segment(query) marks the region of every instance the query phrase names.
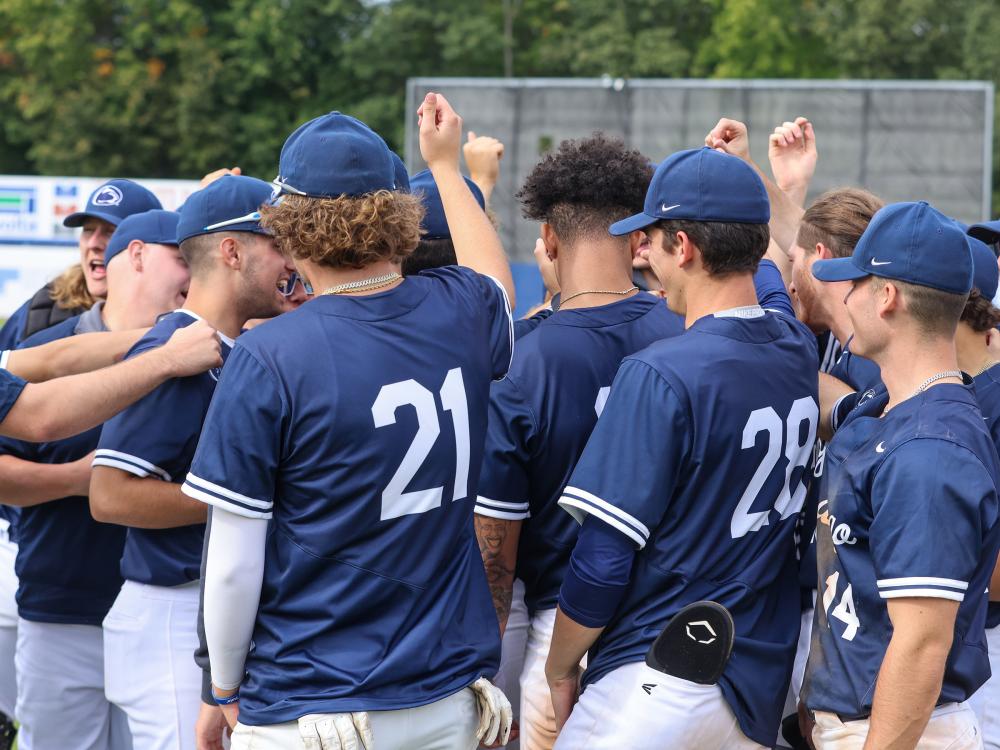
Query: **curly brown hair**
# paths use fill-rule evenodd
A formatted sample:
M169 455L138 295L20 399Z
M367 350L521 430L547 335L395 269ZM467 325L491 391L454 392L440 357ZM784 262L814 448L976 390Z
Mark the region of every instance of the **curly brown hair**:
M424 208L419 196L396 191L379 190L359 197L313 198L288 194L278 205L261 207L261 224L271 232L279 249L288 256L330 267L359 269L378 261L402 262L418 244Z
M977 333L984 333L1000 324L1000 310L993 306L991 300L984 298L978 289L974 287L962 312L960 320L968 325Z
M52 288L50 296L58 307L67 310L90 309L96 301L87 288L86 279L82 266L78 264L74 264L52 282Z

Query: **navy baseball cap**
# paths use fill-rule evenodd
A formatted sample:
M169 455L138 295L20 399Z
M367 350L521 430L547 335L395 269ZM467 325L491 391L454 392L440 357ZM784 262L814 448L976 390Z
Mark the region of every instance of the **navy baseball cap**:
M390 152L393 162L395 173L395 181L396 189L403 192L411 192L410 179L407 170L403 161L395 152Z
M442 239L452 237L447 223L439 190L429 169L415 174L410 182L412 192L419 195L425 208L425 214L422 224L423 233L421 239ZM480 207L485 210L485 199L480 189L473 181L466 177L465 181Z
M269 234L260 224L260 207L272 197L272 186L260 179L241 175L225 175L189 196L180 212L177 230L177 243L198 235L219 232L249 232L261 234Z
M973 281L973 265L969 241L960 226L924 201L889 204L876 212L854 249L850 257L815 261L811 271L818 280L828 282L853 280L875 275L957 294L969 294Z
M770 207L764 183L753 169L740 158L704 147L674 153L659 164L655 171L646 194L643 212L615 223L609 229L610 234L617 236L625 235L665 219L681 219L704 222L767 224L770 218Z
M113 179L104 183L91 194L84 210L70 214L62 221L65 227L81 227L87 217L94 217L106 221L116 226L127 216L155 209L162 209L161 203L151 191L128 179Z
M126 249L133 240L140 240L146 243L170 245L177 245L177 228L179 217L178 212L155 209L127 217L120 223L111 237L106 248L104 259L105 265L109 264L111 259Z
M1000 285L1000 267L998 267L997 257L989 245L974 237L969 237L969 243L971 251L973 270L973 286L978 289L981 295L989 300L994 298Z
M972 237L988 244L997 243L1000 239L1000 219L992 221L979 223L971 225L968 229L968 234Z
M274 199L286 193L312 197L359 196L379 190L395 190L397 185L392 153L382 138L361 121L338 112L332 112L303 124L290 135L282 147L279 162L279 173L273 182L276 188Z

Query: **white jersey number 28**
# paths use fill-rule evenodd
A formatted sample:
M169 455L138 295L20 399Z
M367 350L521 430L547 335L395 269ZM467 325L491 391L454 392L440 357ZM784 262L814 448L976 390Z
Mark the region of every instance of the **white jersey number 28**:
M790 486L795 467L805 467L812 450L817 428L818 408L812 396L794 400L785 421L770 406L752 411L742 433L742 450L755 448L758 434L765 432L768 438L767 451L744 491L731 520L731 537L737 539L768 524L768 516L772 509L780 514L782 521L800 510L806 493L806 484L800 481L793 493ZM787 460L784 482L771 507L758 511L750 510L768 479L777 466L783 452ZM801 425L807 423L806 441L800 443Z
M433 393L413 379L383 386L371 408L376 429L396 423L396 410L404 406L412 406L417 414L418 429L399 466L382 493L380 520L392 519L406 515L426 512L441 505L444 488L440 486L407 492L406 487L411 483L430 453L440 433L438 410ZM454 368L449 371L439 392L442 409L451 413L454 425L456 462L453 501L467 497L470 453L468 405L461 368Z

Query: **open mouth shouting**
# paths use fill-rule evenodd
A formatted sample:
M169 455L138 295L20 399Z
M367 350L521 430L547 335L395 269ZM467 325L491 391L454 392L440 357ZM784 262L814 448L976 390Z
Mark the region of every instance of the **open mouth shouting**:
M102 280L106 278L106 270L103 260L92 259L87 263L88 275L95 280Z

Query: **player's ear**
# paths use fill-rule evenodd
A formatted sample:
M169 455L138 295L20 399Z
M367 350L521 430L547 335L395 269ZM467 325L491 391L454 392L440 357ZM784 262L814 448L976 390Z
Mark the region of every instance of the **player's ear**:
M559 245L559 238L552 225L546 222L541 224L540 231L540 237L545 247L547 256L550 261L554 261L558 257Z
M830 259L834 257L830 249L822 243L816 243L815 247L815 251L818 259L823 260Z
M145 247L144 243L140 240L131 240L126 250L129 262L134 270L140 272L143 270L143 251Z
M242 262L242 249L238 241L234 237L226 236L220 241L219 250L223 263L228 267L235 269L240 269Z
M875 296L876 306L876 310L879 315L883 317L888 313L900 309L903 303L902 294L900 289L895 283L890 280L886 280L881 284L881 288L876 287Z
M639 253L643 250L648 250L649 247L648 236L645 231L640 229L629 233L627 237L631 254L633 261L640 258ZM643 261L643 268L647 264Z
M677 256L678 265L682 267L690 263L695 259L696 255L700 255L700 251L685 232L679 230L675 236L673 247L667 248L669 252ZM665 233L664 237L665 241L667 237Z

